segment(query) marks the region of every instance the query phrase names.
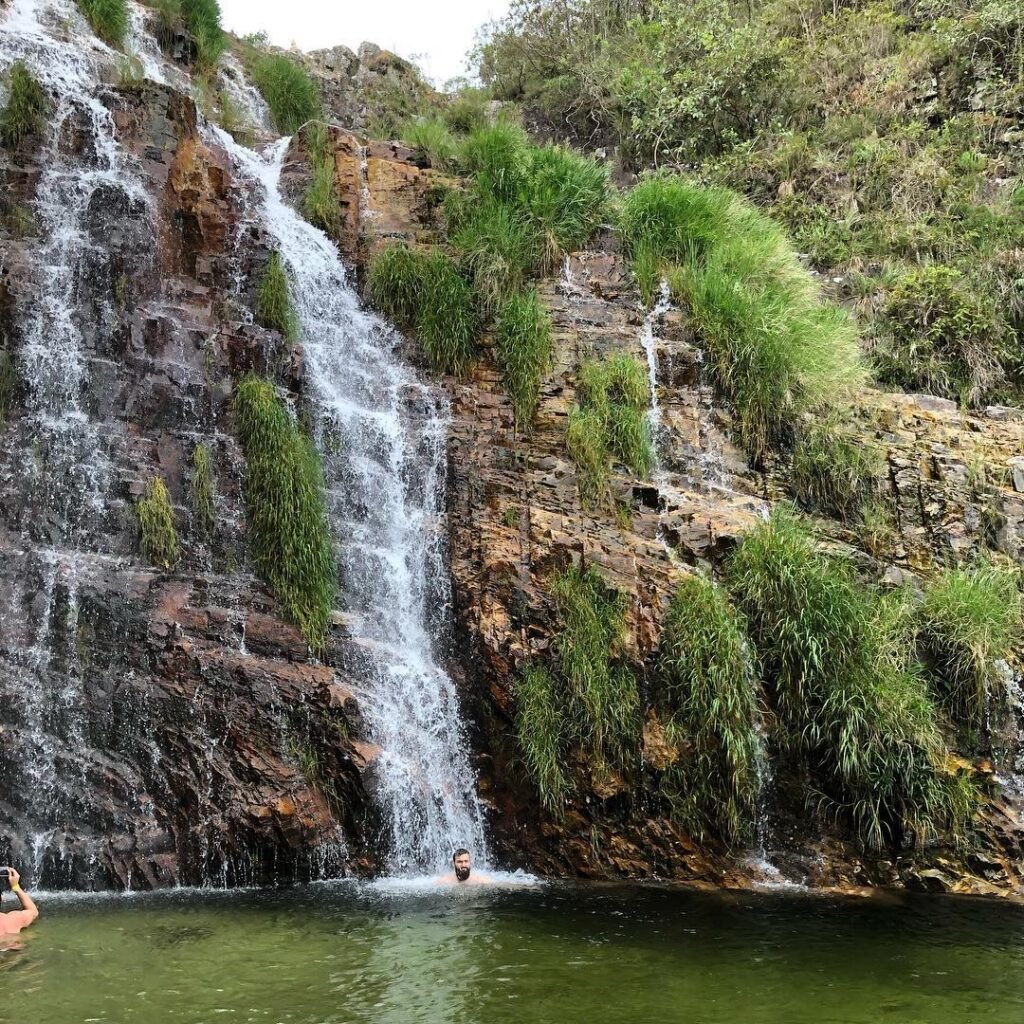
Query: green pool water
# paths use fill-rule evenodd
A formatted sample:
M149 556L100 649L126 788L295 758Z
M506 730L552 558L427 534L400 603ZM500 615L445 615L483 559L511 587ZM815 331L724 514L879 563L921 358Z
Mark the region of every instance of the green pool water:
M550 886L468 891L409 891L349 882L272 892L203 893L191 891L145 896L41 899L42 916L17 949L0 950L0 1020L7 1024L286 1022L318 1024L349 1022L517 1022L666 1022L750 1024L867 1024L1007 1024L1024 1020L1024 907L948 897L846 899L790 893L705 894L658 887Z

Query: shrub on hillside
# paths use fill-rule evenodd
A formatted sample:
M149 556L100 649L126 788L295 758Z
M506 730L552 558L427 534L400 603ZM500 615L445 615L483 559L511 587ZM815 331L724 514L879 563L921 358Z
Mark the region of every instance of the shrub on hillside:
M253 81L267 102L275 128L283 134L294 135L304 123L319 118L321 107L319 96L315 85L307 72L297 61L285 55L265 53L254 50L249 53L247 64Z

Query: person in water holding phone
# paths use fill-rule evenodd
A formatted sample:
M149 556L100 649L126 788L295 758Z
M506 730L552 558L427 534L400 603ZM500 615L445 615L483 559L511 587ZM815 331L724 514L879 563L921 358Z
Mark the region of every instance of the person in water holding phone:
M20 875L13 867L0 867L0 877L5 878L8 885L17 898L20 904L20 910L5 912L0 912L0 937L17 935L20 931L33 923L38 918L38 910L33 900L20 886Z
M453 873L442 876L437 880L441 884L482 884L493 883L493 879L487 875L479 874L471 877L471 857L469 851L463 847L453 853Z

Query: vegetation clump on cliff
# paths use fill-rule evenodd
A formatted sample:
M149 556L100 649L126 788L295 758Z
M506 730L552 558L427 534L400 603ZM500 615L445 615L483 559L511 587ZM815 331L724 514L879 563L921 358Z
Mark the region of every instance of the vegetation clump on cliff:
M727 581L747 620L790 755L804 762L817 780L819 809L849 823L863 845L875 849L910 838L920 846L940 836L963 837L972 817L976 796L970 777L946 769L946 751L935 706L929 698L920 665L913 659L907 603L900 596L884 597L856 582L850 565L821 553L793 515L780 505L769 520L749 534L727 566Z
M9 148L17 146L23 138L41 133L45 127L49 103L45 91L23 62L17 62L11 67L8 77L8 99L0 113L0 143Z
M538 300L536 292L532 289L526 292L514 295L499 308L496 321L498 349L498 361L501 366L506 389L512 401L517 427L527 431L531 426L539 403L541 377L550 364L552 345L550 316Z
M803 506L818 512L846 521L855 519L875 494L881 469L881 459L877 449L858 438L833 415L800 426L793 452L792 482L794 493Z
M0 348L0 426L3 426L6 422L9 411L13 405L18 383L15 362L10 352L5 348Z
M236 387L235 404L241 442L246 461L244 492L248 521L250 550L256 570L269 584L288 618L300 627L313 650L320 650L324 644L335 592L336 568L327 524L323 474L318 453L283 404L270 381L250 374Z
M296 61L284 54L267 52L257 47L250 47L246 52L246 65L254 83L262 94L270 110L274 127L283 135L293 135L306 123L319 117L321 112L320 99L315 85L306 70Z
M658 654L657 669L668 719L666 732L680 749L679 760L667 769L660 789L668 796L674 812L698 838L709 831L734 845L749 840L756 815L759 790L759 761L765 756L758 729L757 683L750 649L740 621L725 592L708 578L689 576L679 585L665 620Z
M598 569L573 566L553 578L549 589L557 608L561 627L556 642L556 667L530 666L522 673L516 688L517 733L526 764L548 809L558 809L573 786L565 766L582 753L592 772L600 778L609 771L628 767L635 758L640 726L640 701L635 677L620 658L624 636L625 596L609 588Z
M76 0L77 5L95 33L101 40L111 46L119 49L123 47L129 23L129 13L127 0Z
M191 39L194 47L193 62L195 70L206 76L214 71L227 45L227 39L221 24L221 14L218 0L155 0L150 4L156 10L156 37L162 48L169 50L174 44L177 36L187 34Z
M657 273L668 278L676 298L685 301L711 359L711 367L719 389L736 411L739 436L755 464L762 464L772 448L791 443L795 422L801 413L841 399L864 380L854 325L842 310L823 301L818 284L798 262L782 231L769 219L724 190L708 188L682 178L660 176L645 180L625 196L619 226L627 250L650 275L652 264Z
M207 537L212 536L215 528L215 482L213 457L208 447L203 444L197 444L193 452L191 492L194 523L200 536Z
M646 476L654 463L654 451L647 411L650 399L646 370L637 360L625 353L586 362L580 367L577 382L578 404L570 411L566 437L568 450L577 467L581 499L588 503L597 503L605 498L612 457L616 457L640 477Z
M156 565L166 569L172 568L179 558L179 544L174 515L166 485L160 477L154 477L148 481L142 497L137 501L136 510L139 528L140 547L147 560Z
M336 235L341 223L341 206L335 190L335 162L331 138L327 127L322 121L310 122L304 132L304 139L311 163L312 179L303 198L303 211L306 218L330 236Z
M936 699L954 722L978 736L983 732L989 711L993 712L1006 700L1005 681L1010 670L1007 663L1022 638L1022 605L1018 572L987 561L971 566L955 567L944 570L928 586L918 616L918 640L924 659L931 669Z
M288 273L278 251L273 251L269 258L260 280L257 293L255 312L256 320L260 325L269 329L279 331L287 341L295 341L299 329L290 293Z

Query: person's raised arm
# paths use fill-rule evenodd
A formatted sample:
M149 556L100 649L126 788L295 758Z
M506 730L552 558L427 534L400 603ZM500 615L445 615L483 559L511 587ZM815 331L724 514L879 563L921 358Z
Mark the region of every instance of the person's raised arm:
M13 868L8 868L8 880L11 889L18 899L22 909L18 912L13 912L20 920L21 927L26 927L35 921L38 916L38 909L30 896L20 887L20 874Z

